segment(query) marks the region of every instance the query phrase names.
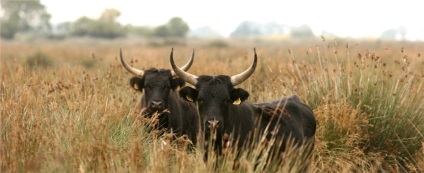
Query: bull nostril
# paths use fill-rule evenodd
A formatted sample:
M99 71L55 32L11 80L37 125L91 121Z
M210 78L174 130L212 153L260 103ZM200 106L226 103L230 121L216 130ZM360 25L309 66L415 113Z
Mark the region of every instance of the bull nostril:
M154 107L161 107L162 106L162 102L160 101L152 101L153 108Z
M220 123L220 121L218 120L208 120L206 123L208 127L214 129L218 127Z

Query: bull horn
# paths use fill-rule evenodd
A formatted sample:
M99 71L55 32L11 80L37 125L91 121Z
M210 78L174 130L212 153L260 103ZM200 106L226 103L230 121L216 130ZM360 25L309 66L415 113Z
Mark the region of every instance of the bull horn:
M192 55L188 63L182 67L180 69L184 71L187 71L191 66L194 60L194 58L195 52L193 47ZM177 77L178 75L173 71L171 71L173 77Z
M241 83L250 77L254 72L256 67L257 61L256 47L255 49L254 47L254 61L250 67L248 69L241 73L233 76L231 76L231 82L233 86L235 86Z
M122 50L120 48L120 58L122 66L129 72L137 76L142 77L144 75L144 71L142 70L137 69L132 67L126 63L124 59L122 54Z
M182 79L188 83L193 84L191 85L196 85L197 83L197 79L198 77L187 72L177 67L174 61L173 56L173 47L171 50L170 58L170 62L174 72L175 72L175 74L182 78ZM193 54L194 56L194 52L193 50Z

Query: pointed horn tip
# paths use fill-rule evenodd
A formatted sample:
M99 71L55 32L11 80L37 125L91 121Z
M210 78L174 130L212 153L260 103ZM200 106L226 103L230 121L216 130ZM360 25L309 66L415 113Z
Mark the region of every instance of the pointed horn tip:
M173 50L172 48L170 55L170 59L171 67L173 68L177 68L177 67L174 61L173 54Z
M171 56L173 56L173 54L174 48L172 46L171 51Z
M237 75L232 76L231 79L233 86L237 85L241 83L251 76L254 72L256 68L257 64L257 58L256 49L254 46L254 60L250 67L245 71Z
M121 62L123 59L123 55L121 47L120 49L120 53L119 51Z
M122 52L122 48L120 48L120 56L121 64L126 70L132 74L139 76L143 76L144 75L144 71L142 70L141 70L134 68L127 64L123 56Z
M173 60L173 48L171 48L170 56L171 60L172 62Z
M254 48L254 61L255 65L257 61L257 54L255 46Z

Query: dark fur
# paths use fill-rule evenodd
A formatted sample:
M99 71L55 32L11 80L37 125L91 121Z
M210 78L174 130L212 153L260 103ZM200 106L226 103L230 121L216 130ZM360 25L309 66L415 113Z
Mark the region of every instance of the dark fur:
M171 71L166 69L146 69L143 78L135 77L131 78L130 83L131 86L141 92L145 92L141 98L141 108L146 108L146 112L142 115L149 117L156 112L160 112L167 110L170 112L163 112L159 117L159 124L157 128L165 128L169 131L173 131L178 136L187 135L192 142L196 144L197 139L196 137L198 129L198 118L195 104L180 98L175 91L180 87L184 87L185 83L181 78L172 78ZM160 108L153 108L152 101L162 102L163 106Z
M273 153L270 158L281 155L280 153L284 152L288 143L292 141L295 146L306 144L307 149L304 150L305 158L311 158L314 146L314 137L316 130L316 120L314 116L313 112L310 107L303 103L297 95L295 95L288 97L283 97L272 102L256 103L252 104L259 110L261 121L261 133L264 129L263 128L270 124L271 130L278 130L278 133L273 135L278 138L277 143L281 143L281 146L274 148ZM304 167L302 172L306 172L309 163L305 163ZM272 134L268 133L262 135L266 135L267 139L271 138ZM280 128L274 128L279 124ZM309 160L303 160L306 161L311 161Z
M239 148L245 145L249 145L253 140L252 135L255 128L260 128L260 135L266 135L269 140L272 134L263 134L266 126L270 123L271 129L279 125L278 132L275 137L283 141L282 145L279 149L278 154L285 150L285 142L291 137L297 144L301 144L309 140L314 138L316 127L316 122L312 110L306 105L296 96L282 98L272 102L252 104L244 101L248 98L249 93L243 89L239 88L234 88L231 84L230 77L222 75L218 76L207 76L203 75L198 78L198 82L195 88L185 87L180 90L180 96L184 98L190 98L198 104L198 109L200 116L202 129L205 130L205 136L208 137L208 128L205 129L208 120L219 120L221 123L217 130L218 135L216 144L222 144L222 136L226 133L233 133L233 140L237 140ZM242 101L239 105L234 105L233 102L239 99ZM216 149L221 152L222 146L218 146Z

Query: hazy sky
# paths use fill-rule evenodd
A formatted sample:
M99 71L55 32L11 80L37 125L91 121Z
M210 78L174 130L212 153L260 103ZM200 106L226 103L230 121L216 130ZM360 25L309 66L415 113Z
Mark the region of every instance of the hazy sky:
M148 26L155 26L163 24L173 17L180 17L189 24L191 29L204 26L210 26L215 30L227 37L241 22L248 20L260 23L274 22L294 26L305 24L311 27L318 36L324 30L342 37L350 36L355 37L379 37L384 30L405 27L408 33L407 38L413 40L419 39L424 41L424 1L420 0L353 0L349 1L339 0L293 0L289 1L281 0L264 0L258 1L246 0L242 1L220 0L207 1L197 0L153 0L149 1L141 0L137 1L113 0L41 0L52 17L51 22L55 24L66 21L73 21L82 16L98 18L105 8L113 8L118 10L122 13L118 20L123 24L128 24Z

